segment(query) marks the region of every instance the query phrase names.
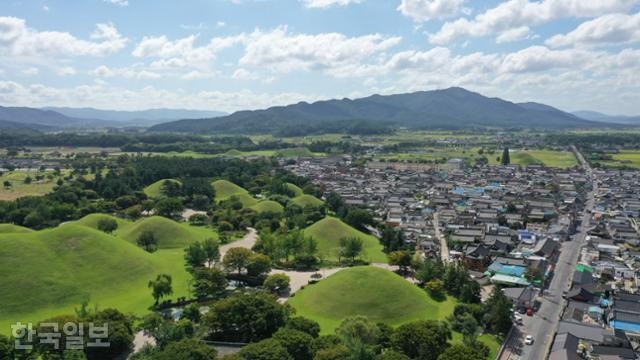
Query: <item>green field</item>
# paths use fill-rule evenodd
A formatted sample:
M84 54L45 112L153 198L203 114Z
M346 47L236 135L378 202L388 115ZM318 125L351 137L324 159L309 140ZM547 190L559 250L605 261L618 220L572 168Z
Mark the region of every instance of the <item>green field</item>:
M515 164L525 166L536 164L542 164L548 167L567 168L573 167L578 165L578 162L573 152L566 151L546 150L510 150L510 160L511 164ZM496 165L498 162L496 157L501 156L501 152L495 156L489 157L490 164Z
M394 326L415 320L425 320L429 319L442 320L452 312L456 302L452 298L440 303L433 300L422 290L396 274L387 270L370 266L363 266L345 269L298 292L287 302L296 309L296 314L320 322L322 334L331 334L344 318L357 315L363 315L375 322L384 322Z
M312 206L321 206L325 203L324 202L313 195L312 195L305 194L294 197L292 200L295 204L303 208L309 205Z
M181 186L182 185L180 181L173 179L164 179L156 182L148 186L143 189L144 193L149 197L158 197L162 196L162 189L165 182L165 181L169 181L177 184Z
M42 196L52 191L59 177L55 177L52 179L47 179L47 175L53 172L37 171L13 171L0 175L0 200L14 200L20 197L27 196ZM32 182L29 184L25 184L24 181L28 176L32 177ZM4 181L8 181L13 185L9 188L4 188ZM45 179L38 181L34 178L38 175L44 175Z
M610 154L613 159L612 161L598 161L608 166L618 167L625 166L635 168L640 168L640 150L620 150L620 152L616 154Z
M340 245L340 239L348 237L356 237L363 240L363 253L362 258L372 262L383 263L387 263L387 257L382 251L382 246L376 237L366 234L346 224L337 218L331 217L327 217L304 229L304 235L313 237L318 243L318 252L327 260L338 260Z
M284 207L280 204L277 202L270 200L263 200L252 206L251 205L251 209L252 209L259 213L266 212L276 213L280 213L284 212Z
M115 306L122 311L145 314L153 301L146 283L160 273L167 273L173 277L174 298L188 295L188 274L184 270L183 249L161 250L151 254L125 240L76 223L69 223L56 228L29 233L15 234L0 234L0 270L3 274L3 290L0 294L0 333L10 333L10 324L17 322L33 322L59 315L71 313L85 300L102 309Z
M25 233L29 233L33 232L33 230L28 228L17 225L11 224L0 224L0 234L8 234Z

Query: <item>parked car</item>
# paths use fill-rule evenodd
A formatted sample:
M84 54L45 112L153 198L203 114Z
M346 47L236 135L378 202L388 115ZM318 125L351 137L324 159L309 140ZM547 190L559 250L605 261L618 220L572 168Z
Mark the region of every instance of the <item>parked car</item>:
M534 311L533 310L532 308L527 308L526 311L526 315L529 316L533 316Z
M524 341L526 345L532 345L534 341L534 340L532 335L528 335L525 337L525 341Z
M514 322L519 325L522 325L523 324L523 320L522 316L518 315L515 315L514 318Z

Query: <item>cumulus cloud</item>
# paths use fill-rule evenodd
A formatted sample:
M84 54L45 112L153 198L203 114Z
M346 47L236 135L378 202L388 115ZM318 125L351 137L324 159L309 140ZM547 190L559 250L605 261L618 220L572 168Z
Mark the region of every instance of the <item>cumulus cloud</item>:
M334 6L346 6L352 4L357 4L362 2L365 0L303 0L304 6L308 8L322 8L320 9L328 8Z
M601 16L595 19L582 23L574 30L566 34L559 34L552 37L545 42L548 45L554 47L560 47L572 45L577 46L590 47L634 43L640 42L640 12L633 15L622 14L618 13Z
M472 19L462 18L445 23L438 32L429 35L429 41L434 44L445 44L461 37L480 37L495 34L499 34L519 28L534 26L557 19L571 17L593 17L609 13L628 11L636 4L638 0L603 0L593 1L571 0L545 0L536 2L527 0L509 0L476 16Z
M105 2L120 6L128 6L129 4L128 0L102 0Z
M35 67L32 67L22 70L23 75L32 76L39 74L39 69Z
M295 70L324 70L359 62L366 58L387 50L401 42L401 37L390 37L378 34L374 34L355 37L348 37L342 33L296 34L290 33L286 27L280 27L270 31L257 30L247 36L245 49L245 53L239 61L241 65L255 66L265 68L277 72L287 72Z
M129 67L117 68L110 68L104 65L102 65L89 72L89 74L99 78L123 77L127 79L131 79L150 80L157 79L162 77L162 75L152 71L143 68L139 68L138 64Z
M79 39L67 32L49 31L39 31L27 27L25 20L14 17L0 17L0 48L4 56L21 57L47 57L52 55L69 56L105 56L121 50L127 44L127 39L120 34L113 24L97 24L96 29L91 36L92 41Z
M459 14L463 9L464 0L402 0L401 4L397 8L402 14L413 19L415 22L426 22L433 19L449 17Z

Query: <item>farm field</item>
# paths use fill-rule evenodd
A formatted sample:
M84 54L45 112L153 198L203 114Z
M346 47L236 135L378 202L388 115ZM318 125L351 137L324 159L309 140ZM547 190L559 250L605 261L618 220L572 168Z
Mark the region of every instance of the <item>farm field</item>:
M20 197L27 196L42 196L52 191L59 177L47 178L47 175L54 173L51 171L14 171L5 173L0 176L0 200L14 200ZM24 182L28 176L32 178L32 181L29 185ZM11 183L11 187L5 187L4 184L5 180ZM36 180L36 175L42 175L45 177L41 180Z
M388 261L386 256L382 251L382 246L378 240L374 237L358 230L333 217L327 217L304 229L305 236L312 236L318 243L318 253L322 255L326 260L337 260L340 246L340 239L348 237L356 237L363 240L363 259L372 262L385 263Z
M567 168L573 167L578 165L578 162L573 153L569 151L543 150L510 150L510 159L512 164L517 164L523 166L535 164L542 164L548 167ZM489 158L491 164L495 165L499 164L496 158L497 156L501 156L501 153L496 154L498 155Z

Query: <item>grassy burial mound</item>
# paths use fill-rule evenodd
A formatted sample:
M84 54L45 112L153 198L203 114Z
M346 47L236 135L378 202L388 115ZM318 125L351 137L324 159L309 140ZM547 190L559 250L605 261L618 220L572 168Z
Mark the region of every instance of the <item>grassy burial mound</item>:
M280 204L277 202L270 200L263 200L252 206L251 205L251 209L252 209L259 213L266 212L276 213L280 213L284 212L284 207Z
M361 266L343 270L313 285L307 286L287 302L296 309L296 314L320 322L322 334L332 333L344 318L357 315L363 315L376 322L384 322L393 326L414 320L443 319L452 313L453 301L447 301L440 303L434 301L424 291L394 273L387 270L370 266Z
M298 186L294 184L290 183L286 183L287 188L293 192L295 197L296 197L300 196L304 194L303 190Z
M234 196L238 198L244 207L250 207L257 204L259 200L257 200L250 195L247 190L229 181L225 180L217 180L211 183L214 188L216 201L223 201L228 199Z
M169 219L159 216L148 217L141 219L120 231L116 231L116 234L127 241L135 244L137 239L143 232L148 231L153 233L158 245L158 249L168 249L183 248L196 241L202 241L208 238L213 238L217 239L217 235L214 231L207 228L199 227L193 227L184 223L179 223Z
M162 180L156 181L156 182L148 186L143 189L144 193L149 197L159 197L163 195L162 191L165 181L167 181L175 183L181 186L182 185L180 181L173 179L164 179Z
M153 254L148 253L131 243L83 225L71 223L53 229L17 234L0 234L0 270L3 275L3 288L0 294L0 333L5 333L10 329L9 324L19 321L38 321L54 316L72 313L84 300L101 308L116 307L125 312L145 313L153 301L146 283L160 273L170 274L174 281L174 297L187 295L187 283L188 275L184 269L181 250L161 250Z
M293 203L304 208L308 205L315 206L321 206L325 203L324 202L313 195L303 194L304 195L297 196L292 199Z
M0 224L0 235L3 234L20 234L29 233L33 232L33 230L28 228L17 225L9 224Z
M326 260L337 260L340 249L340 239L350 237L356 237L362 239L363 243L363 251L361 257L366 261L387 263L387 256L382 252L382 246L376 237L366 234L350 226L338 219L333 217L325 217L325 218L308 227L304 231L304 235L313 237L318 243L318 251Z
M74 222L77 224L83 225L94 229L98 229L98 225L101 220L115 220L119 227L114 231L122 231L130 225L132 224L130 221L124 220L111 215L106 214L94 213L95 214L90 214Z

